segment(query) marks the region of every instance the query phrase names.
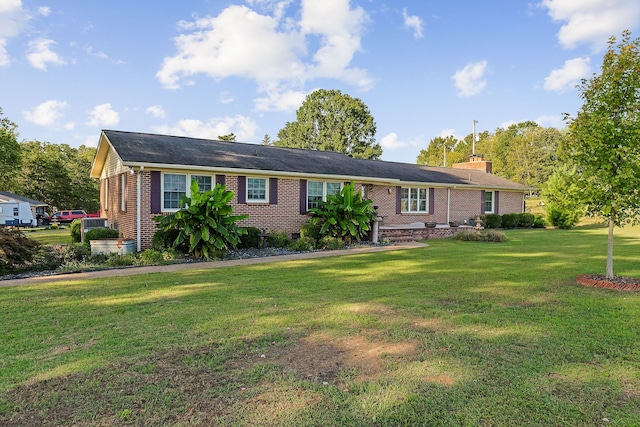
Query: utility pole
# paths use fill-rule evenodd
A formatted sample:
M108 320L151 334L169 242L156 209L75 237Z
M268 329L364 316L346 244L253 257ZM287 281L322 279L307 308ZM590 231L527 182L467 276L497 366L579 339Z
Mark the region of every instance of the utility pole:
M446 143L443 143L443 149L444 153L443 158L443 166L446 167L446 158L447 148Z
M478 121L474 119L473 122L473 134L472 139L473 137L472 146L472 156L475 156L476 152L475 152L476 134L476 125L478 122Z

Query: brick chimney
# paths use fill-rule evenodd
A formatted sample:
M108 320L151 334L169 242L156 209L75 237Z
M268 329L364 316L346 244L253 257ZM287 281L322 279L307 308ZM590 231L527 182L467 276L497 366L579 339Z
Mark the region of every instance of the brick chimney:
M492 162L484 160L484 155L476 154L471 156L470 160L468 162L452 164L452 168L458 169L462 169L479 170L488 173L492 173Z

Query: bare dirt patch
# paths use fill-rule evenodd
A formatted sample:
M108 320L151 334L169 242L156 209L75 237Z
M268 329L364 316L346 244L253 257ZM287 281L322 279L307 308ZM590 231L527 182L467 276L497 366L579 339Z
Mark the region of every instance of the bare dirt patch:
M361 336L337 338L324 334L316 334L286 343L243 342L231 350L215 345L197 349L174 349L133 362L116 363L87 373L64 376L26 383L0 396L0 425L23 426L55 426L59 425L98 426L142 425L157 426L181 424L206 425L255 419L264 421L264 415L299 411L321 403L325 398L308 388L303 381L319 381L326 385L339 385L348 376L350 381L370 379L384 372L387 361L411 356L416 350L415 344L373 341ZM447 378L432 378L435 382L448 383ZM65 347L55 351L68 352Z

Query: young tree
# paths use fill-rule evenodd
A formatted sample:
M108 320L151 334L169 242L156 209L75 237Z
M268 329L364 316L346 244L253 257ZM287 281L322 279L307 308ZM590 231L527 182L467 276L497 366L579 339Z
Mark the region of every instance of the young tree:
M427 149L421 149L416 160L417 165L418 164L431 166L451 166L455 157L451 154L458 143L458 140L452 136L443 137L439 136L430 141ZM446 165L445 164L445 149L446 151Z
M378 159L382 153L380 145L375 142L376 124L368 108L361 100L342 93L338 90L328 90L320 89L308 95L303 103L296 113L296 121L286 123L285 127L278 132L278 140L274 141L275 146L310 149L340 152L355 158L372 159Z
M640 209L640 39L631 40L631 31L624 31L620 43L616 45L616 38L611 36L599 75L593 75L590 80L583 79L579 87L583 104L576 117L565 116L570 126L570 137L567 141L567 153L577 168L587 205L587 213L609 219L606 278L613 279L613 239L614 227L637 221Z
M16 131L17 125L5 117L0 117L0 190L11 190L15 191L13 187L14 180L20 172L21 154L20 146L17 140L18 134ZM0 116L2 116L2 110L0 107Z

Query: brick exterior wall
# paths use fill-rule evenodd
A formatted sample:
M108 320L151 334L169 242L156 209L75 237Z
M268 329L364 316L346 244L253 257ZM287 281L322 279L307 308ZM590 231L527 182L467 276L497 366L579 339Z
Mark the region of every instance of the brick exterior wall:
M141 216L140 220L141 232L141 249L150 248L156 228L153 218L159 214L151 214L151 173L148 169L131 175L127 169L113 167L111 170L121 172L101 179L101 211L111 227L118 229L122 238L136 240L137 188L139 178L141 187ZM423 213L396 213L396 194L397 188L393 186L356 183L356 189L362 189L364 196L373 200L373 204L378 207L378 214L382 219L382 225L410 224L416 222L434 222L442 224L449 220L462 222L481 214L481 191L440 188L435 188L433 192L433 214ZM240 222L240 226L250 226L273 231L283 231L290 235L299 232L301 226L310 216L300 213L300 178L277 178L277 204L259 203L238 203L238 176L225 175L225 186L236 194L231 203L235 214L250 214L249 218ZM523 193L519 192L500 191L499 202L499 213L522 212L523 206ZM417 238L435 238L455 231L443 231L444 229L423 229L413 231ZM120 205L121 177L124 172L126 179L126 209L122 210ZM393 231L381 231L381 237L390 237ZM450 218L447 218L447 206L450 202ZM108 193L106 193L106 184L108 180Z

